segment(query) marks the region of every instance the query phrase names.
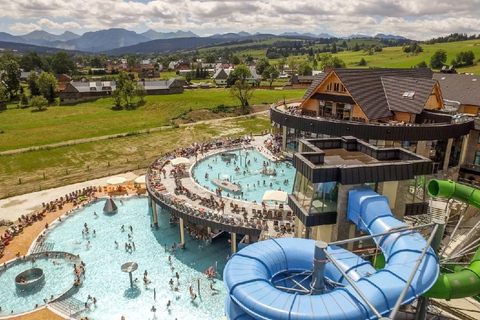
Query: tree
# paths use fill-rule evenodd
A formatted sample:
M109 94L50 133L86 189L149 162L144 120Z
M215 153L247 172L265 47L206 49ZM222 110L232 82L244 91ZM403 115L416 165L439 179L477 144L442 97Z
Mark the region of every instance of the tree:
M247 83L247 78L251 77L251 73L249 68L245 65L239 65L229 74L229 79L231 75L231 81L235 80L233 84L230 89L231 95L239 99L241 104L243 113L248 115L249 111L249 101L253 94L253 89L251 85Z
M135 56L131 55L130 54L127 58L127 68L130 70L137 65L137 60Z
M333 54L338 52L337 47L335 42L333 42L331 50L331 54L332 52Z
M272 85L275 79L277 79L279 76L279 71L275 68L273 66L269 66L263 71L262 76L264 78L269 82L270 88L272 88Z
M232 57L232 59L231 63L237 65L241 63L241 61L239 57L235 55Z
M48 104L48 100L41 96L33 96L29 101L29 106L35 108L39 111L41 111L45 109Z
M38 86L39 92L48 102L49 103L53 103L55 100L55 96L58 86L57 81L54 75L50 73L44 72L38 77Z
M40 95L40 93L38 85L38 75L33 69L29 74L27 79L27 83L30 91L30 95L33 96Z
M257 62L256 67L257 74L263 74L263 72L266 68L270 66L269 60L266 58L262 58Z
M0 110L6 108L6 103L8 100L7 88L6 87L3 83L4 82L0 81Z
M60 51L55 54L55 55L52 60L51 66L54 73L59 74L66 74L71 75L75 72L76 68L75 64L73 60L69 54L65 52L61 51Z
M26 72L28 72L32 70L42 69L43 65L41 57L34 51L32 51L28 53L23 55L20 61L20 68L21 68Z
M366 60L363 58L361 58L360 63L359 61L358 66L366 66L367 64Z
M143 85L139 85L137 83L135 90L135 94L139 99L142 104L145 102L145 97L147 94L147 92Z
M285 65L286 65L286 58L284 57L282 57L278 59L278 69L283 73Z
M311 66L310 66L308 62L302 62L299 67L298 74L304 76L311 76L313 71Z
M454 67L459 67L473 65L474 63L475 57L473 52L471 51L462 51L456 55L456 59L453 59L451 63Z
M424 61L422 61L415 66L418 68L426 68L428 67L426 62Z
M215 63L216 59L216 56L212 53L210 53L205 55L205 62L208 63Z
M185 79L187 83L190 83L194 76L194 72L192 71L189 72L185 74Z
M21 94L20 101L20 102L23 107L28 106L29 106L29 102L28 98L26 94Z
M344 68L346 67L345 62L339 58L335 56L335 57L330 53L325 53L320 55L320 65L322 68L325 67Z
M15 60L7 60L3 62L3 66L0 66L0 69L4 69L0 79L4 82L9 98L10 99L16 96L20 88L19 65Z
M292 56L290 56L287 61L291 74L295 74L298 69L298 63L296 58Z
M90 59L90 66L94 68L103 68L104 66L104 65L100 56L92 56Z
M435 69L439 69L443 67L443 66L447 60L447 54L445 50L442 49L438 49L431 58L430 61L430 66Z

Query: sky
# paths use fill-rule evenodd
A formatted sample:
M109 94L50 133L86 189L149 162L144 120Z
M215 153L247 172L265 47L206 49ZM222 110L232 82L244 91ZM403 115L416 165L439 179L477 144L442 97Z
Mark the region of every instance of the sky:
M189 30L201 36L208 36L216 33L237 32L241 31L279 34L285 32L308 32L316 34L325 33L338 37L356 34L374 35L378 33L401 35L411 39L424 40L457 32L471 34L480 34L480 0L309 0L234 0L99 0L0 0L0 30L15 35L22 35L35 30L43 30L56 34L70 31L80 34L90 31L112 28L123 28L141 33L150 29L163 32L182 30Z

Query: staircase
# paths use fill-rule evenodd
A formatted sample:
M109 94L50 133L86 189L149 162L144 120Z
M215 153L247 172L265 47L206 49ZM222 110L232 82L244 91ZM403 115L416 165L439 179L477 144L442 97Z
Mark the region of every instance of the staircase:
M31 251L31 253L36 253L48 251L53 251L54 246L54 242L47 242L39 241L41 242L36 242L35 245Z
M49 307L55 310L64 315L68 315L69 317L73 319L78 319L74 316L85 310L85 303L73 297L68 297L68 298L57 300L54 302L49 304Z

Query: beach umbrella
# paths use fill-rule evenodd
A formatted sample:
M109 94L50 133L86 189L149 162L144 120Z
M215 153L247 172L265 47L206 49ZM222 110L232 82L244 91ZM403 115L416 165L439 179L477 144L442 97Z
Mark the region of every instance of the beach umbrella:
M142 175L138 177L133 181L136 183L141 183L145 184L146 182L146 176L144 175Z
M174 166L176 166L182 164L190 164L190 160L188 158L182 157L177 157L179 158L175 158L171 160L171 164Z
M286 202L287 200L288 193L284 191L272 190L266 190L264 194L262 200L265 201L271 201L282 202Z
M125 182L127 178L121 177L116 176L114 177L109 178L106 182L108 183L106 184L114 185L121 184Z

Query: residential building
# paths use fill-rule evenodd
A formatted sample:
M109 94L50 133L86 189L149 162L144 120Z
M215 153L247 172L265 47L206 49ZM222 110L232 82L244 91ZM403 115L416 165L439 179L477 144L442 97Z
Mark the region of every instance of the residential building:
M63 103L69 103L106 97L109 97L116 88L116 84L115 81L98 81L94 82L70 82L63 91L59 92L60 102ZM179 79L171 78L170 80L162 81L139 81L137 85L142 85L146 90L148 95L178 94L183 92L184 81Z

